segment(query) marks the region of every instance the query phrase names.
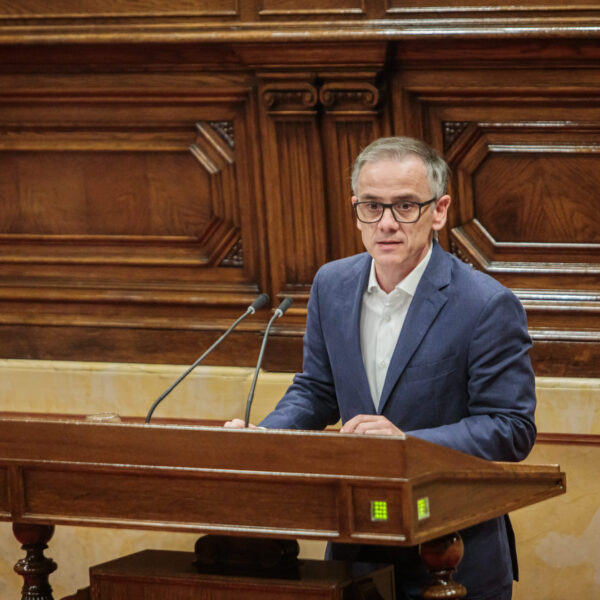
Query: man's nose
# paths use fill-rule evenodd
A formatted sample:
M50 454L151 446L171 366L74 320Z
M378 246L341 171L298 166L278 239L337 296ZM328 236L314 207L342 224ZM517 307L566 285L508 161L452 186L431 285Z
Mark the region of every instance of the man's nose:
M381 220L378 223L379 228L388 230L391 229L397 229L399 224L394 218L390 207L385 207Z

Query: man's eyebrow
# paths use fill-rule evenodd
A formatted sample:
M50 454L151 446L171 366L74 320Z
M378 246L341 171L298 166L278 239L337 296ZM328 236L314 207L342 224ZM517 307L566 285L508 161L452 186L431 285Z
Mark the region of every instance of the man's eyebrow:
M418 198L413 194L408 193L406 194L402 194L392 197L392 202L409 201L418 201ZM381 197L370 193L366 193L366 194L358 196L359 200L364 200L381 201Z

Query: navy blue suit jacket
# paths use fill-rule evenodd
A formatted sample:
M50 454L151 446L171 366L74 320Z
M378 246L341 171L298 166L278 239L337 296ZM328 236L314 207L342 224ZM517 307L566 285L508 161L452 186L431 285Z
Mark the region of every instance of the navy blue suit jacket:
M531 345L523 308L512 292L490 277L473 269L446 252L435 241L432 256L414 295L389 366L378 411L374 407L363 363L360 342L360 313L372 258L366 253L325 264L316 274L311 291L304 344L303 371L295 376L292 384L273 412L260 425L271 428L320 429L341 419L343 423L358 414L382 414L409 435L490 460L515 461L523 459L529 452L535 440L536 431L534 421L535 399L534 378L528 354ZM463 531L465 555L455 578L468 586L469 598L486 598L484 591L509 586L517 570L509 521L499 518ZM337 556L357 557L359 549L347 547L337 550ZM398 549L399 561L412 562L403 549ZM363 549L362 557L376 554L376 548ZM422 582L415 581L415 590Z

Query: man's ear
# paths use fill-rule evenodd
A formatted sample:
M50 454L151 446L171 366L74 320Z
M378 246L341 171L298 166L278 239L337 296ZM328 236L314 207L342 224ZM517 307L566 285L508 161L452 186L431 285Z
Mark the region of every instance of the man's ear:
M449 208L451 201L451 197L446 194L438 199L434 206L433 217L432 229L436 231L440 231L445 225L447 221L448 208Z
M356 225L358 230L361 230L361 222L360 222L357 217L356 221ZM356 196L352 196L351 199L351 204L354 205L354 203L358 201L357 197Z

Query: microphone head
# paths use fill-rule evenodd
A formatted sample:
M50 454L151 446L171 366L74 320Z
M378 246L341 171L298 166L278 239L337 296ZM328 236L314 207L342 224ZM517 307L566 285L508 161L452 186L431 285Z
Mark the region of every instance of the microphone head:
M290 297L286 297L280 304L276 310L275 313L278 317L281 317L293 303L293 299Z
M269 296L265 293L261 293L248 308L248 312L249 311L253 314L259 309L267 305L269 301Z

